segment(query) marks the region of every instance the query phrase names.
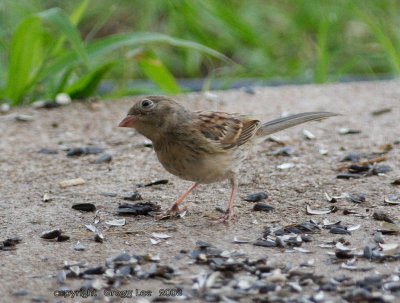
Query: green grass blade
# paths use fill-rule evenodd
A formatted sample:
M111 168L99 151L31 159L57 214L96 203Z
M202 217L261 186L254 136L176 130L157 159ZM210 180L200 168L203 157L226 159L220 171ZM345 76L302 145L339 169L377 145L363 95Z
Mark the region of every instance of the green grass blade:
M90 2L90 0L83 0L76 8L70 16L69 18L72 24L76 26L78 25Z
M327 80L329 64L329 51L327 46L328 38L329 23L327 19L322 19L319 24L319 27L317 37L317 46L316 44L317 52L317 63L316 67L314 71L314 79L313 79L315 83L325 83Z
M136 56L135 59L138 61L139 65L143 72L151 81L157 85L166 93L176 94L182 91L177 84L173 76L157 56L151 51L147 51Z
M51 98L55 98L56 95L61 92L65 91L65 89L72 74L74 70L73 68L68 68L62 75L60 79L56 82L57 84L57 85L54 89L51 94Z
M65 89L65 92L69 94L72 99L83 99L93 95L98 85L105 75L111 68L114 64L113 62L109 62L100 66L93 71L85 75L73 83L72 85Z
M84 0L77 7L74 11L69 17L71 24L76 27L79 23L87 7L90 2L90 0ZM61 51L65 41L66 38L67 37L63 36L58 39L58 40L53 50L52 55L54 56L58 54Z
M354 10L364 23L367 25L374 36L383 49L387 58L391 63L391 67L394 73L400 74L400 50L397 49L393 41L388 34L383 31L384 26L381 25L377 19L372 16L364 14L359 8L353 7Z
M5 89L5 96L11 100L11 105L16 105L20 103L21 99L26 92L29 83L38 71L43 62L42 31L42 25L40 19L35 16L25 18L18 26L12 37L9 53L8 76L7 83Z
M52 8L38 14L41 18L45 20L55 27L59 32L63 34L70 43L75 52L77 53L81 61L87 66L89 65L88 55L87 57L86 51L78 30L72 23L69 18L64 11L58 8Z
M98 40L89 44L86 50L90 59L95 59L113 52L123 47L136 47L148 44L165 44L177 47L185 48L197 51L214 57L229 63L234 63L233 61L219 52L197 43L185 40L174 38L163 34L155 33L130 33L126 34L119 34L106 37ZM70 67L79 63L79 58L75 53L70 52L55 60L52 64L42 71L41 77L44 77L50 74L54 74L59 72L66 68Z

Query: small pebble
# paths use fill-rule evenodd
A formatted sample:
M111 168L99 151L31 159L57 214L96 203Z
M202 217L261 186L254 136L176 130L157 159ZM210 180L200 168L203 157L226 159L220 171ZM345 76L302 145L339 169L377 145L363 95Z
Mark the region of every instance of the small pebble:
M373 255L373 252L375 245L371 244L369 244L365 246L363 250L363 257L367 258L368 259L372 259Z
M105 153L107 154L103 154L96 159L95 163L98 164L104 163L106 162L110 162L112 160L112 156L113 155Z
M61 284L64 284L66 281L67 277L66 272L65 270L60 270L62 271L59 271L56 277L57 277L57 281Z
M142 200L143 200L143 199L139 192L137 191L133 192L126 192L122 194L122 198L125 200L133 201Z
M15 116L15 120L21 122L28 122L33 121L33 117L29 115L22 114L18 114Z
M293 155L294 151L293 148L292 148L288 146L284 146L284 147L278 149L272 152L270 155L277 156L289 156Z
M366 197L365 194L361 193L359 194L350 194L348 197L348 198L351 202L358 203L364 202L366 201Z
M50 109L60 107L60 104L56 103L55 101L49 100L45 101L43 100L39 100L32 103L32 107L36 109L44 108L45 109Z
M14 296L21 297L25 296L29 294L29 291L25 289L21 289L16 291L13 293Z
M100 193L102 196L109 197L117 197L117 193L111 192L102 192Z
M319 151L320 154L323 155L327 155L329 152L329 150L324 148L320 148Z
M87 182L83 179L81 178L77 178L75 179L65 180L60 182L59 185L61 188L65 188L73 186L82 185L86 183Z
M31 302L37 303L48 302L47 298L43 296L39 296L41 295L37 296L33 296L31 299Z
M360 154L359 154L352 152L348 154L341 159L340 162L344 162L348 161L355 162L359 162L361 158Z
M389 165L375 165L372 169L372 174L376 175L380 174L384 174L393 170L392 169Z
M385 242L383 236L381 232L376 232L373 237L374 241L377 243L383 243Z
M344 135L353 134L357 134L361 133L361 130L351 129L343 127L344 128L340 128L338 132L339 134Z
M51 196L47 193L45 193L42 198L42 201L45 202L50 202L52 200Z
M60 105L66 105L72 102L71 98L68 94L64 93L58 93L55 98L55 102Z
M78 251L82 251L86 250L86 246L84 245L79 241L77 241L77 242L74 246L74 250Z
M306 139L310 140L314 140L316 137L315 135L306 129L303 129L303 134Z
M54 149L47 148L43 148L39 150L38 153L51 155L56 154L58 154L58 150Z
M256 92L254 88L254 87L249 86L245 86L241 88L245 93L252 95L256 94Z
M124 226L126 224L126 220L124 219L113 219L115 220L110 220L105 222L105 224L112 226Z
M209 243L205 241L199 240L197 241L196 242L196 246L202 249L205 248L207 248L213 246Z
M0 106L0 113L5 113L9 112L10 108L10 105L7 103L2 103Z
M291 163L284 163L277 166L277 168L281 170L285 170L295 167L295 164Z

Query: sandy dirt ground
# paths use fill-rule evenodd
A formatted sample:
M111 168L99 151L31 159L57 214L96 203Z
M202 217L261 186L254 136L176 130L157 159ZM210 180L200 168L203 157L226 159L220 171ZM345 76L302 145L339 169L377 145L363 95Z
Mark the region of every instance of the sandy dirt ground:
M359 256L354 259L354 269L346 269L341 265L348 260L334 257L335 247L321 247L325 242L342 240L356 254L361 252L383 223L373 218L373 212L385 212L396 224L400 214L400 205L384 204L384 196L400 195L400 186L391 184L400 174L400 81L394 81L256 88L252 91L238 90L177 96L177 100L194 110L209 109L251 114L266 122L283 114L310 111L332 111L343 115L322 121L301 125L275 135L293 149L291 157L270 154L282 147L281 143L268 140L254 147L241 169L239 190L235 204L235 220L226 225L212 225L209 220L220 214L216 208L226 208L229 196L229 185L225 183L200 186L187 200L190 210L185 217L158 221L151 216L118 216L115 211L120 203L127 203L120 197L126 192L138 190L145 202L152 202L166 209L190 184L166 172L158 162L152 148L145 146L145 138L129 129L116 128L134 101L127 99L113 102L77 103L53 109L16 108L0 117L0 241L19 236L22 241L10 250L0 250L0 290L2 302L44 302L121 301L120 296L105 296L103 290L97 290L98 297L58 297L53 293L58 290L78 290L87 280L69 275L65 280L61 274L70 272L64 262L81 261L86 263L80 270L104 265L108 257L125 252L134 255L149 255L160 259L157 264L169 264L174 270L173 278L140 278L131 273L117 289L135 291L129 302L175 299L180 297L159 297L162 289L182 289L195 301L247 302L253 300L260 301L267 295L256 292L247 295L207 295L207 288L218 290L211 282L195 293L196 281L215 271L208 265L197 262L189 256L198 241L205 241L227 253L241 252L251 259L266 258L275 270L280 267L283 278L269 281L279 285L290 279L285 268L302 268L301 264L309 262L308 270L329 279L346 276L355 281L374 275L389 277L394 284L398 280L400 263L397 259L378 262ZM286 247L263 247L252 245L263 236L266 226L272 229L314 220L322 224L324 219L347 226L361 225L349 234L332 234L327 228L311 235L312 241L301 245L301 251ZM350 152L361 154L366 159L383 156L386 160L378 164L390 166L392 170L384 174L352 179L337 179L337 168L349 163L339 161ZM317 285L304 285L301 290L293 286L287 294L317 302L341 302L343 294L321 290ZM88 146L104 148L104 152L112 155L111 162L96 164L97 155L67 157L67 148ZM262 191L268 193L268 198L262 202L275 208L272 212L253 211L254 203L243 201L246 195ZM345 193L365 195L365 201L356 203L345 198L329 204L324 193L337 196ZM41 233L52 229L61 229L70 239L62 242L41 239ZM98 211L96 221L94 212L82 212L70 208L74 203L93 203ZM306 205L315 210L335 205L339 211L322 215L306 214ZM94 235L84 224L93 224L105 236L104 243L94 242ZM83 178L86 184L63 188L59 184L62 180ZM136 185L167 178L169 183L144 188ZM399 244L399 235L383 235L386 244ZM108 226L105 221L126 218L125 226ZM151 242L152 233L168 234L170 239L156 239L157 245ZM244 270L229 276L232 281L250 276ZM386 291L388 301L400 300L398 291ZM32 121L17 121L17 114L31 115ZM339 134L341 128L361 131L354 134ZM309 141L302 132L306 129L316 136ZM293 163L294 167L282 170L277 167L285 163ZM39 153L42 148L57 150L55 154ZM234 243L234 237L248 239L249 243ZM74 250L78 240L84 247L83 251ZM141 291L152 296L136 296L136 290ZM391 110L377 115L372 112L383 109ZM247 289L241 283L231 289ZM42 201L45 194L51 199L46 202ZM382 144L391 144L384 152ZM348 214L349 209L360 215ZM103 193L117 194L113 198ZM271 272L261 279L267 279Z

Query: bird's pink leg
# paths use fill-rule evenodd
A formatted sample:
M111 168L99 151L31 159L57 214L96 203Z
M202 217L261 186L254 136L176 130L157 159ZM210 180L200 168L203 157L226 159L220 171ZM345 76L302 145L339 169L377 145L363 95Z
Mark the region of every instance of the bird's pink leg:
M227 221L228 221L233 218L233 210L234 200L237 189L237 181L235 177L233 177L230 179L231 187L231 193L229 202L228 207L225 212L225 214L213 222L218 223L224 223Z
M183 203L186 198L198 185L198 183L195 183L183 194L179 197L170 209L162 213L155 218L160 219L162 219L168 217L172 215L175 215L180 213L179 205Z

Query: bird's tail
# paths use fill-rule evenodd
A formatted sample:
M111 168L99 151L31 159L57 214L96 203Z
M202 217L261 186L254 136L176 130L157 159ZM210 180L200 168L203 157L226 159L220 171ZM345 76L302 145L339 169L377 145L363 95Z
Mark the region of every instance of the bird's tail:
M339 115L334 113L328 112L305 112L307 113L302 113L281 118L276 119L265 123L259 128L257 132L257 136L267 136L276 132L310 121L319 120L333 116Z

